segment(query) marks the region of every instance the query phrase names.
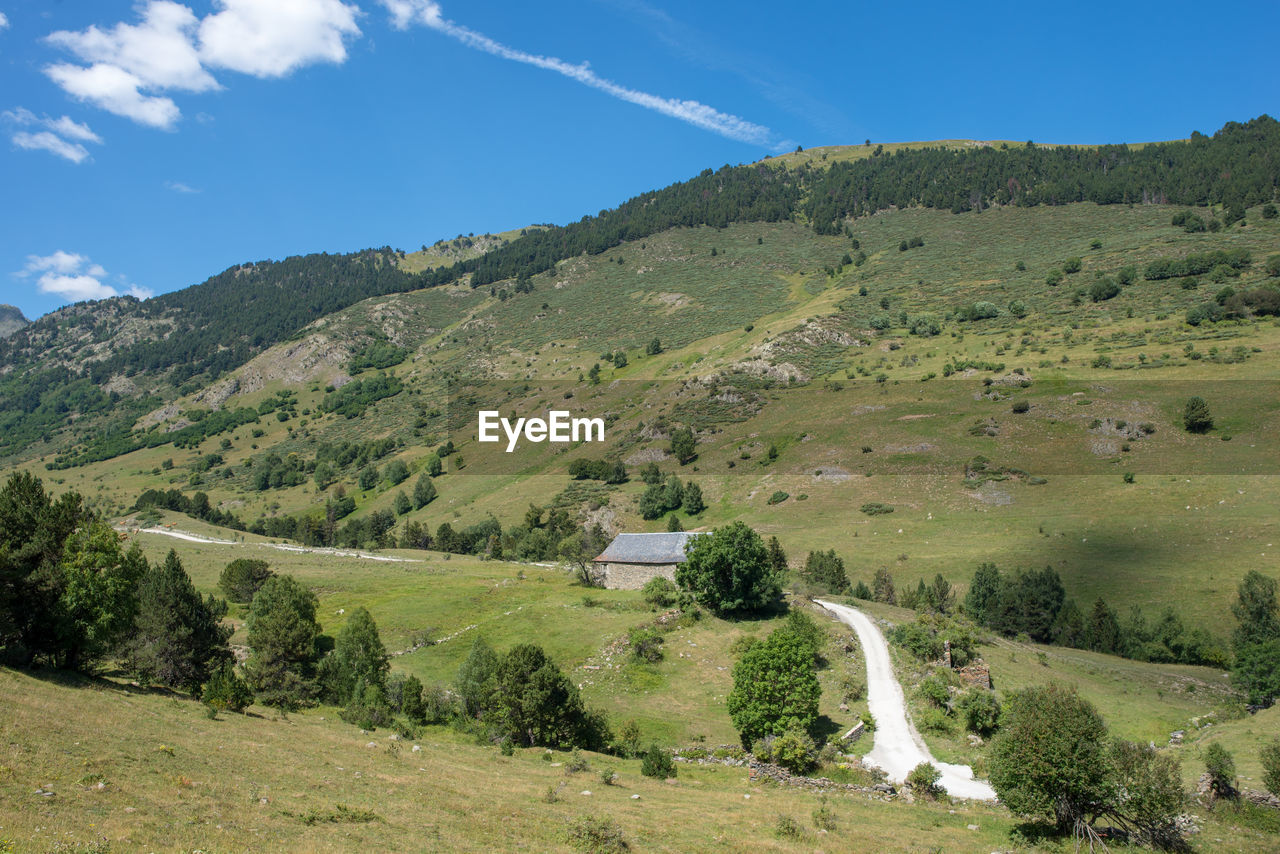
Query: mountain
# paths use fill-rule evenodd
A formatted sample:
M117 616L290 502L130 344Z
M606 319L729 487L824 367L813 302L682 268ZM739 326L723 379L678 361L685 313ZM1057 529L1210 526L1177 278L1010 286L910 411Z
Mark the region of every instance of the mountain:
M17 307L6 304L0 304L0 338L7 337L27 326L30 322Z

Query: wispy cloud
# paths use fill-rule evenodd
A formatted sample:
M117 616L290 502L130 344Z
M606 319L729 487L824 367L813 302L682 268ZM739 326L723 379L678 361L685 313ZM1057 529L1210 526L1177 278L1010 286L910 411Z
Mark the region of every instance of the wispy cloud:
M86 125L76 122L66 115L55 120L45 116L38 116L29 110L20 107L12 111L7 111L0 115L8 122L26 130L15 130L11 135L11 141L20 148L27 150L44 150L77 164L89 159L90 153L83 143L101 144L102 139Z
M547 57L512 48L475 31L444 18L441 6L432 0L379 0L390 13L393 26L403 30L415 22L448 36L469 47L495 56L557 73L614 97L738 141L766 146L774 140L769 128L715 109L698 101L668 98L626 87L597 75L586 62L576 65L554 57Z
M21 278L37 277L37 287L43 293L60 296L69 301L95 300L118 296L123 293L145 300L154 294L151 290L130 284L122 291L103 282L109 275L101 265L92 263L87 256L59 250L47 256L29 255L24 269L12 275Z
M9 22L6 15L0 11L0 30L3 30L9 26Z
M182 194L197 194L202 191L181 182L171 181L165 181L165 187L174 192Z

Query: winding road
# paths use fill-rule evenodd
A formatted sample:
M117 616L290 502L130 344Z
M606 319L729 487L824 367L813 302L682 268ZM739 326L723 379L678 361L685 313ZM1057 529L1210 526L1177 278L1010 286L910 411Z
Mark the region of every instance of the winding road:
M875 721L873 749L864 757L864 762L882 769L894 783L902 783L913 768L922 762L928 762L941 772L940 786L954 797L978 800L996 800L996 792L986 781L976 779L970 766L938 762L932 755L918 732L908 718L902 688L894 674L886 641L879 629L869 617L855 608L820 600L814 600L856 631L866 659L869 710Z

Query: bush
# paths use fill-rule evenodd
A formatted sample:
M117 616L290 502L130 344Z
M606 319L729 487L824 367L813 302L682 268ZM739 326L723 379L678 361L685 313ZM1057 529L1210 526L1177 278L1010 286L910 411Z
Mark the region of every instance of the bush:
M673 778L677 776L677 771L673 760L669 753L665 751L655 743L650 745L649 749L644 754L641 767L641 774L644 776L659 779Z
M570 845L591 854L609 854L628 851L630 847L620 826L611 819L601 816L583 816L570 823L567 833L567 840Z
M818 751L813 739L803 730L792 728L779 735L766 737L757 743L754 751L758 759L781 766L794 774L806 774L818 765Z
M641 590L642 596L646 603L656 610L669 608L678 601L678 590L672 581L662 576L656 576L648 581Z
M967 730L985 738L989 736L998 729L1001 706L994 693L979 688L962 695L957 705L961 717Z
M799 824L790 816L783 814L779 814L775 823L775 833L779 838L786 839L799 839L803 837L803 832ZM905 251L907 241L903 241L901 249Z
M950 700L950 693L948 684L943 678L935 674L926 678L920 683L919 690L922 697L934 706L945 710Z
M1259 755L1263 769L1263 783L1267 790L1275 795L1280 796L1280 736L1263 745L1259 752Z
M821 586L828 592L834 594L840 594L848 592L850 585L845 569L844 561L832 550L825 552L809 552L803 572L804 576L813 583Z
M1062 270L1068 274L1074 274L1079 272L1082 268L1082 259L1078 257L1065 259L1062 264Z
M781 490L777 490L771 494L766 503L771 506L779 504L785 501L791 496L786 492Z
M233 664L229 661L213 672L201 693L201 701L215 714L220 711L243 712L253 701L253 694L248 685L236 675Z
M1030 407L1029 401L1023 399L1019 399L1012 404L1011 410L1015 413L1025 413L1029 411Z
M879 502L869 502L863 504L860 508L861 512L869 516L884 515L894 512L895 508L891 505L884 504Z
M1210 779L1210 785L1215 797L1234 797L1236 793L1235 784L1235 765L1233 756L1218 741L1209 745L1204 754L1205 769Z
M664 656L662 647L664 640L662 633L656 628L651 626L635 627L629 631L628 636L632 657L638 661L651 663L661 661Z
M941 778L941 772L928 762L921 762L910 771L906 778L906 784L917 797L935 797L942 792L938 784Z

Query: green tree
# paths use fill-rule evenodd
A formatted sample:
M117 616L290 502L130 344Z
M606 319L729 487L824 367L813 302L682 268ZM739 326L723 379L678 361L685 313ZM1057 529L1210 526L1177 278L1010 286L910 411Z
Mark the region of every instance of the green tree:
M1263 704L1280 694L1280 605L1277 600L1277 584L1275 580L1251 569L1245 576L1238 588L1236 602L1232 604L1232 612L1238 622L1231 636L1236 655L1232 671L1232 682L1247 694L1250 703Z
M247 682L262 704L292 710L311 703L316 691L314 680L321 631L316 619L317 600L315 594L287 575L278 575L269 579L259 590L252 601L246 623L250 655L244 667Z
M670 755L655 743L650 745L649 749L643 753L641 772L643 776L659 779L673 778L677 776L676 766Z
M646 347L646 354L650 356L657 355L664 351L659 338L655 337L650 341Z
M771 536L768 545L768 554L770 567L777 576L783 577L788 570L788 559L776 536Z
M385 689L387 674L389 670L389 659L375 622L367 609L361 606L352 611L336 638L334 648L320 664L317 679L325 700L336 705L346 705L354 699L363 699L356 696L357 683L362 683L365 688L374 687Z
M266 561L247 558L238 558L228 563L221 573L219 579L219 587L231 602L246 604L252 601L253 597L265 582L274 575Z
M872 588L872 594L874 601L892 605L898 604L892 575L887 568L881 567L874 573Z
M412 504L407 494L402 490L397 493L394 502L394 510L397 515L405 515L413 509Z
M443 472L443 464L440 456L433 455L427 459L427 467L426 472L429 477L439 477Z
M746 651L733 669L733 687L727 699L727 708L744 747L748 749L767 735L780 735L790 729L807 729L817 720L820 689L811 645L794 631L775 630L763 641L755 644Z
M690 427L677 428L672 432L670 442L670 452L681 465L687 464L696 458L696 440Z
M675 581L681 588L691 591L698 603L717 613L750 612L759 611L775 603L781 592L781 578L771 565L768 551L758 533L742 522L734 522L693 540L687 552L685 561L677 566Z
M1111 755L1115 776L1115 794L1109 812L1122 825L1136 830L1139 840L1160 850L1177 851L1186 848L1175 820L1183 811L1187 799L1181 785L1180 763L1170 752L1158 750L1149 745L1140 745L1117 739L1112 746Z
M1191 433L1205 433L1212 429L1214 422L1206 401L1201 396L1194 396L1188 399L1184 408L1183 421L1185 429Z
M233 658L227 643L233 629L220 623L226 609L225 602L198 594L175 551L171 550L163 563L149 566L138 585L138 609L133 629L124 645L122 656L127 667L142 684L157 683L197 695L216 669Z
M689 515L697 515L703 511L706 507L700 487L695 483L691 481L683 485L682 494L682 507L685 513Z
M379 479L377 468L373 465L369 464L362 469L359 474L358 481L359 485L362 490L371 490L377 486Z
M55 501L44 490L42 480L26 472L19 472L10 476L0 493L0 651L9 659L24 665L41 655L53 657L52 630L60 587L57 569L67 539L85 517L81 496L73 492L65 493Z
M587 712L577 688L547 656L541 648L532 644L517 644L500 659L495 676L494 717L507 736L517 743L528 746L599 748L607 740L599 725L599 720Z
M803 575L811 582L825 589L828 593L841 594L848 592L850 585L843 560L832 550L825 552L810 552L806 560Z
M1007 697L1000 731L992 741L989 762L990 780L1001 800L1017 815L1051 822L1061 830L1070 830L1077 822L1088 821L1106 809L1114 795L1112 761L1108 753L1106 726L1095 708L1070 688L1054 683L1014 692Z
M389 462L384 468L383 477L393 486L402 483L409 475L409 471L405 461L396 459Z
M423 473L415 483L412 499L414 509L420 509L424 507L437 497L437 491L429 474ZM432 457L431 459L439 462L439 457Z
M73 532L67 539L54 582L59 591L51 625L55 641L55 661L60 667L76 670L90 666L113 649L132 627L137 611L137 584L148 565L136 544L126 554L121 551L120 538L105 522L93 521Z
M497 654L478 636L474 642L467 658L459 668L454 685L456 691L462 703L464 712L472 718L478 718L490 707L493 694L499 660Z

